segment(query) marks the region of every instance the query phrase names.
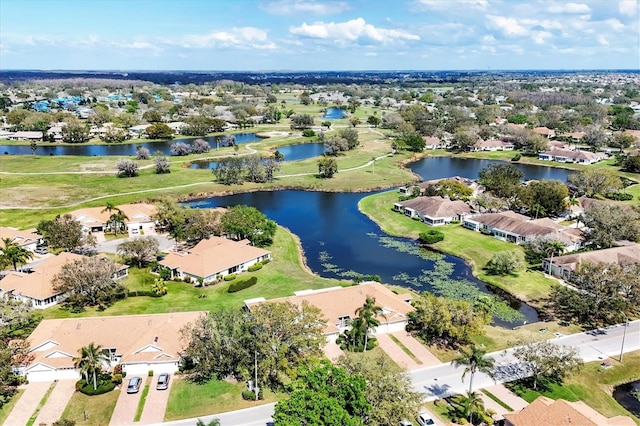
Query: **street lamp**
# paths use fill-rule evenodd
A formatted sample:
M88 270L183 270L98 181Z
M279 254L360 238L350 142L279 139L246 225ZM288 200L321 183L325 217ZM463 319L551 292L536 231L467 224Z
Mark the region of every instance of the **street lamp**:
M623 314L625 319L624 326L622 342L620 356L619 360L621 363L623 359L624 347L625 340L627 327L628 325L628 319L626 315L627 314Z

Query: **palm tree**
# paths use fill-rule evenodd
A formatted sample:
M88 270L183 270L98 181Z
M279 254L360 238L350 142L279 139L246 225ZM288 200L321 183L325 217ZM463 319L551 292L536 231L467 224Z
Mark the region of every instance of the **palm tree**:
M553 257L560 254L564 252L565 248L564 244L558 240L553 240L548 242L547 246L545 248L545 254L550 257L549 270L549 274L552 274Z
M214 418L208 422L206 422L200 419L197 419L197 421L196 426L220 426L221 424L220 420L218 418Z
M2 249L2 254L0 255L5 262L12 264L15 271L17 271L17 263L24 264L30 259L33 259L33 254L28 250L20 246L9 238L3 238L2 241L4 246Z
M462 380L463 382L467 373L470 373L469 394L472 394L473 377L477 371L483 372L493 378L493 369L495 360L490 357L486 357L486 352L483 350L478 348L474 345L471 345L471 352L468 352L463 349L460 349L461 355L460 357L451 361L451 362L454 367L465 366L465 369L462 375Z
M375 304L375 298L368 296L367 295L364 305L358 308L355 312L358 316L362 323L364 334L364 352L366 352L368 341L368 335L371 330L372 329L380 325L380 322L375 317L383 313L383 309Z
M85 377L85 381L89 382L89 375L93 375L93 386L95 391L97 388L97 373L102 372L102 365L110 362L110 358L105 352L100 345L96 345L92 341L89 345L78 350L80 357L74 357L73 360L75 368L79 368L81 372Z
M462 403L464 407L465 418L468 418L470 423L473 424L473 417L475 413L483 413L485 410L483 401L479 394L475 392L467 393L467 396L462 398Z
M114 231L114 235L117 235L121 230L119 229L127 227L125 221L129 219L124 212L119 209L117 209L115 213L110 216L109 221L110 225Z

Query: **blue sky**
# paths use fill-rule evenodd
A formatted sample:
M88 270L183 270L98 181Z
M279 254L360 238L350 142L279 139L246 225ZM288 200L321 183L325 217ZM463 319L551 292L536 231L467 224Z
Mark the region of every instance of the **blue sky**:
M261 70L380 70L556 69L640 69L639 0L346 0L179 0L0 0L0 69L194 70L256 71Z

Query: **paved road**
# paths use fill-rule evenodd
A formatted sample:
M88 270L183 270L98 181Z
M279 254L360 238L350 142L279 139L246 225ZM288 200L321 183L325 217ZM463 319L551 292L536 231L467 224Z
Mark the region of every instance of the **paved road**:
M555 336L550 340L558 345L574 346L578 347L580 356L586 362L602 359L618 359L622 345L622 339L625 327L621 324L604 329L565 336ZM449 363L445 363L417 370L410 372L415 390L425 393L425 400L435 400L449 395L467 392L469 384L469 374L465 378L465 382L461 382L462 368L456 369ZM220 419L223 426L263 426L272 419L274 403L263 406L210 416L202 417L205 422L216 418ZM640 350L640 319L629 323L627 328L624 349L624 353ZM515 365L515 360L512 355L513 349L488 354L496 359L496 363L504 372ZM474 378L474 389L490 387L496 384L492 379L482 373L477 373ZM196 424L197 419L188 419L163 424L173 426L190 426ZM505 382L518 379L517 374L510 377L504 376L497 382Z

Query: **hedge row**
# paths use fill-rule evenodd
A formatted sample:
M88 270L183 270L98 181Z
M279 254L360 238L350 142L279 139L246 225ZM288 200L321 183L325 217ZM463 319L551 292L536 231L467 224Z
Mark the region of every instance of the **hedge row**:
M257 277L254 276L250 278L249 279L240 281L234 282L230 285L227 291L229 293L233 293L250 287L256 284L258 280Z
M116 384L111 380L99 380L97 388L94 391L92 378L90 379L88 384L83 378L76 383L76 389L82 393L89 396L100 395L111 391L115 388Z

